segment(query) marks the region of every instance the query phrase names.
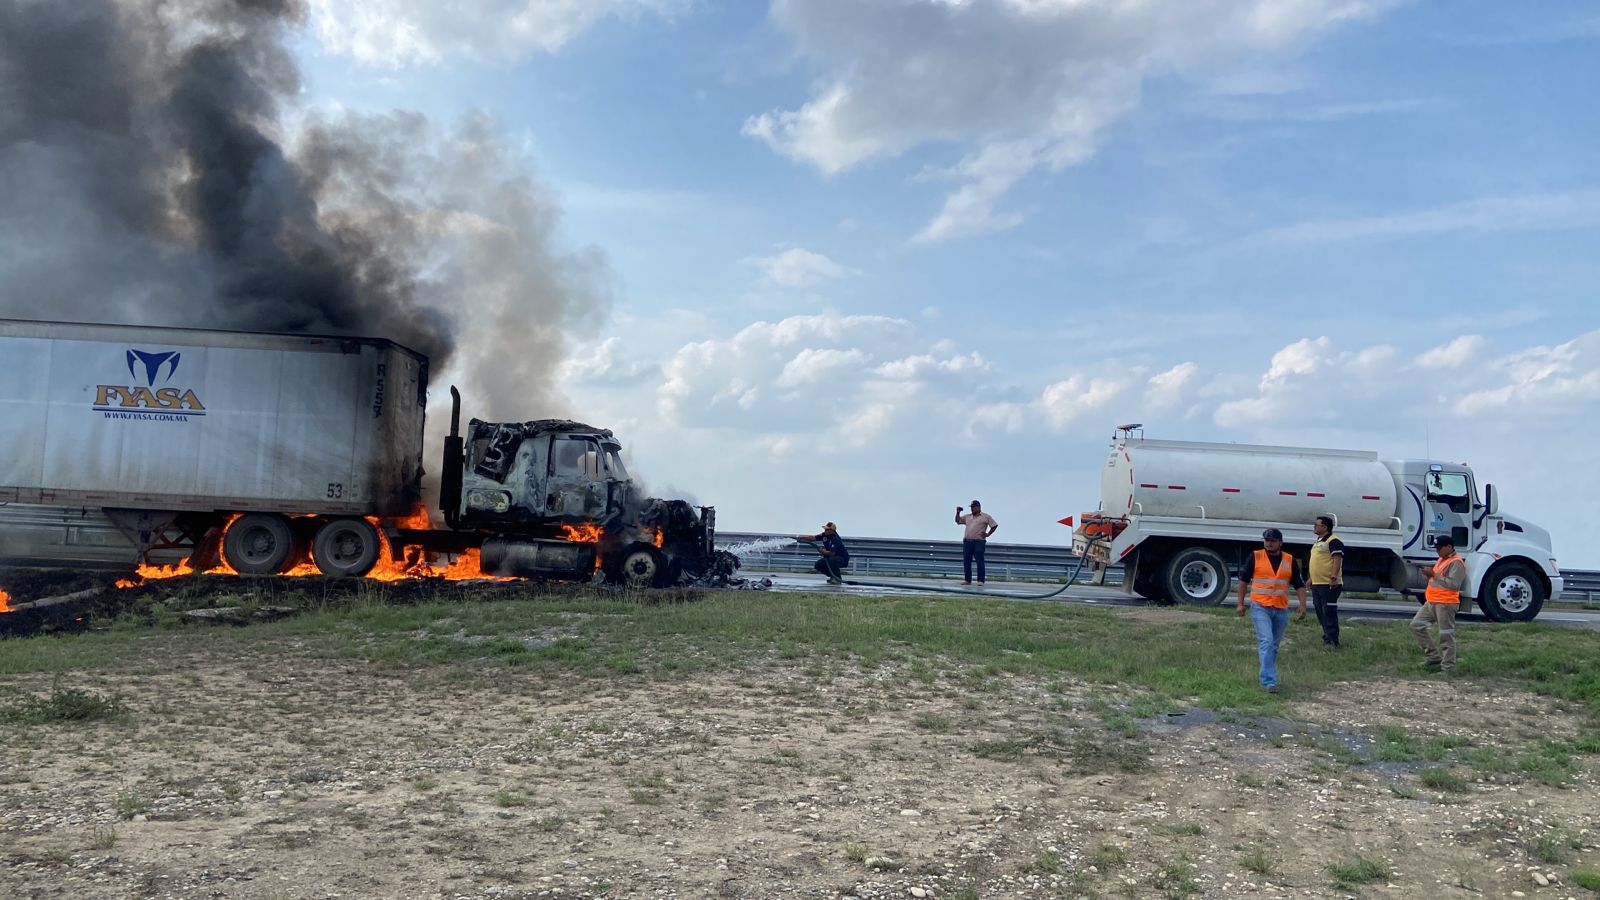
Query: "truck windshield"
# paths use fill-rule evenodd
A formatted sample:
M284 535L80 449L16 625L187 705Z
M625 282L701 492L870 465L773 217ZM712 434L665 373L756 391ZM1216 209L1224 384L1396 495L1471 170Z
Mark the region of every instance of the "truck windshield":
M616 480L627 480L628 474L622 462L620 457L616 451L608 448L605 457L609 477Z

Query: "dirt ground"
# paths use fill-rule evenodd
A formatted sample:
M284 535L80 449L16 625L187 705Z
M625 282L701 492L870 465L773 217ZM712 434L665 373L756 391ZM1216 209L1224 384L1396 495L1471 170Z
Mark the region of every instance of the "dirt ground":
M1480 745L1519 744L1573 725L1544 698L1434 682L1342 685L1299 704L1282 720L1223 720L1203 710L1156 716L1111 730L1090 686L1001 677L928 679L776 662L745 674L672 682L555 681L510 668L437 667L428 671L304 657L287 641L281 652L229 659L153 653L143 671L74 674L71 685L122 696L130 711L122 721L28 726L0 739L0 896L37 898L1013 897L1202 896L1587 897L1534 853L1540 838L1558 839L1569 864L1600 862L1599 807L1592 768L1569 788L1487 780L1465 768L1466 791L1446 794L1419 785L1420 763L1341 764L1327 741L1359 745L1373 728L1393 722L1421 735L1468 734ZM1359 853L1388 863L1389 876L1359 888L1335 889L1326 866ZM47 694L50 677L0 678L3 687Z

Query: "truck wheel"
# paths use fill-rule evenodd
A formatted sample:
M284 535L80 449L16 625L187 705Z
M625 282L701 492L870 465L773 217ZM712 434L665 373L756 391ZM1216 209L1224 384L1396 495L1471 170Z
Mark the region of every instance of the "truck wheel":
M1164 581L1168 597L1179 603L1206 605L1216 605L1226 597L1230 579L1226 564L1220 554L1206 547L1190 547L1176 553L1168 560Z
M228 565L241 574L257 575L278 573L286 569L296 553L296 544L290 524L283 516L275 514L252 513L241 516L228 527L223 542L223 556Z
M326 575L336 577L361 577L368 573L376 562L381 549L377 531L367 520L356 518L341 518L329 522L316 532L312 547L313 558L319 570Z
M666 558L657 548L649 546L640 546L629 551L624 557L619 570L621 583L630 588L661 587L665 582L668 568Z
M1142 567L1134 579L1132 587L1134 593L1150 601L1161 602L1166 598L1161 585L1162 580L1149 571L1152 567Z
M1537 616L1546 598L1543 583L1531 566L1520 562L1506 562L1495 565L1485 580L1477 601L1485 616L1496 622L1513 622L1530 621Z

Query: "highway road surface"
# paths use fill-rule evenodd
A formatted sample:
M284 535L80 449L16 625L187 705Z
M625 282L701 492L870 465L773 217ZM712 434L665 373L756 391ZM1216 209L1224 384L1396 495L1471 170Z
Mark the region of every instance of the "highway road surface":
M990 582L986 588L963 588L953 579L898 577L876 577L858 580L850 579L842 586L827 586L821 575L744 569L738 574L749 579L770 579L774 592L825 592L867 595L905 595L932 594L941 596L984 597L1007 600L1035 600L1041 602L1062 602L1089 605L1140 607L1154 604L1141 598L1124 594L1120 588L1077 584L1054 596L1045 596L1058 589L1060 585L1014 582ZM1417 604L1400 601L1347 600L1340 603L1341 620L1409 619L1415 612ZM1600 631L1600 611L1546 607L1536 619L1540 624L1574 626ZM1460 623L1470 625L1492 624L1475 609L1458 617Z

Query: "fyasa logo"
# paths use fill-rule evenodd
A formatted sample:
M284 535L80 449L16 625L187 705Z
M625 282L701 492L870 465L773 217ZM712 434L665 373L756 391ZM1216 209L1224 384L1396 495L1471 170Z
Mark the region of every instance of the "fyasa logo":
M153 388L163 366L167 367L165 382L169 382L176 372L181 356L178 352L155 353L134 349L128 349L126 358L130 376L138 381L140 375L136 369L136 363L143 368L145 385Z
M154 352L131 348L126 351L126 366L134 385L97 384L93 409L102 413L108 419L171 421L187 421L193 417L206 415L205 407L193 390L169 386L178 369L182 354L178 351Z

